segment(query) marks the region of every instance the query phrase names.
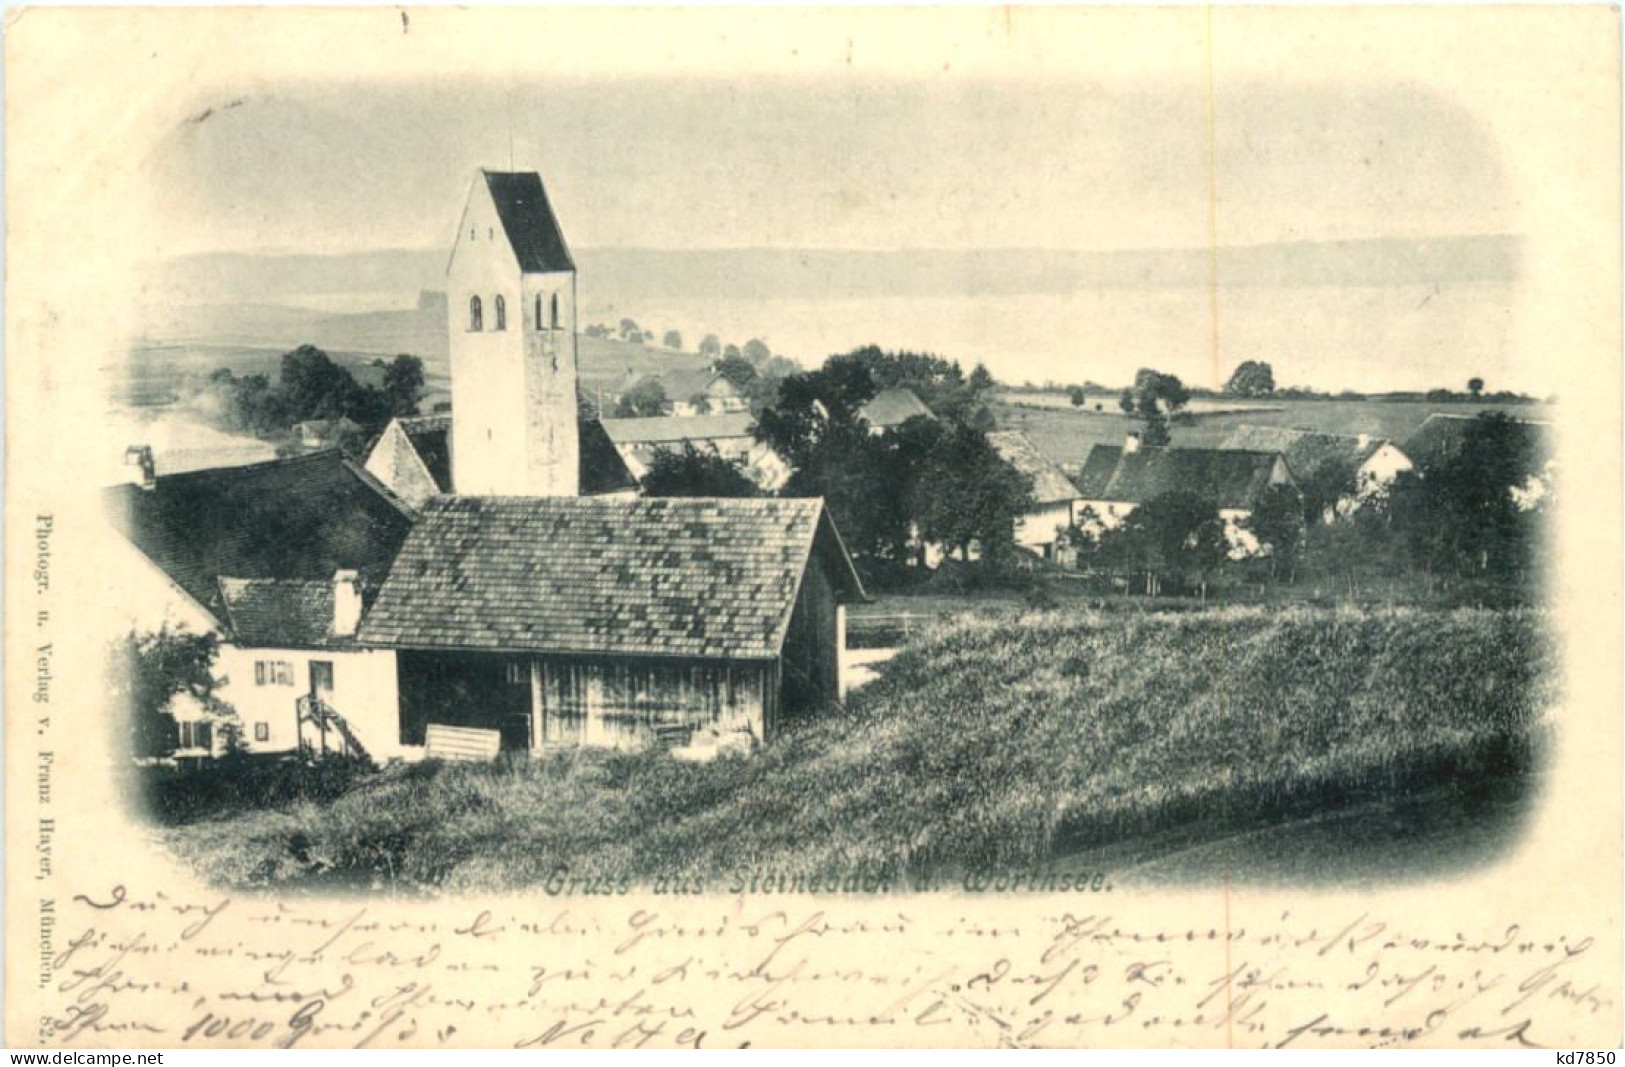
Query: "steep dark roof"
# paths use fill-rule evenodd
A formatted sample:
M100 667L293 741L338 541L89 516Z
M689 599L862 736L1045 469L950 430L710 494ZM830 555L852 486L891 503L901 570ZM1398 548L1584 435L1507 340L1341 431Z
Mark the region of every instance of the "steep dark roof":
M1033 502L1041 505L1073 500L1079 496L1077 489L1054 462L1044 455L1023 431L1001 431L987 434L987 438L1005 461L1033 480Z
M579 492L584 495L596 495L636 488L637 483L610 437L597 418L578 418L579 450ZM454 492L451 463L452 433L452 415L401 418L402 428L441 492Z
M1296 428L1249 425L1238 425L1220 445L1220 449L1281 453L1296 479L1310 479L1327 467L1337 465L1349 471L1356 470L1389 441L1383 438L1333 434Z
M913 417L935 418L933 414L912 390L902 387L895 387L882 391L861 407L860 414L872 427L887 428L899 425Z
M1478 416L1434 413L1403 444L1403 450L1419 470L1425 472L1450 462L1462 451L1468 431ZM1545 466L1550 460L1547 424L1541 422L1509 419L1513 434L1521 434L1524 438L1522 444L1533 474Z
M217 581L226 616L224 620L232 631L238 644L245 647L322 648L354 646L354 636L336 637L331 633L334 607L334 589L332 581L312 581L265 579L246 579L223 576Z
M386 647L631 654L760 659L777 655L804 572L817 546L840 593L861 597L862 588L818 499L646 499L479 497L435 497L427 503L361 628L362 642Z
M584 497L636 489L637 482L601 421L595 418L584 418L579 421L579 491Z
M219 615L222 607L217 578L331 580L335 569L358 569L366 583L382 580L411 523L404 505L370 475L335 449L264 463L159 476L151 491L127 483L104 490L104 506L113 525L194 599Z
M531 172L510 173L485 170L483 174L500 219L523 273L574 271L575 266L538 174Z
M402 429L437 486L446 492L451 484L450 430L452 423L451 415L432 415L400 418Z
M1096 445L1091 450L1074 484L1078 487L1079 495L1082 499L1097 500L1105 499L1104 492L1120 460L1123 450L1121 446L1105 445Z
M1222 508L1251 509L1267 489L1279 454L1232 450L1144 447L1128 452L1116 446L1095 446L1085 469L1096 462L1094 452L1105 448L1119 453L1106 484L1086 498L1111 502L1141 504L1157 496L1176 490L1190 492ZM1091 477L1098 478L1098 468Z

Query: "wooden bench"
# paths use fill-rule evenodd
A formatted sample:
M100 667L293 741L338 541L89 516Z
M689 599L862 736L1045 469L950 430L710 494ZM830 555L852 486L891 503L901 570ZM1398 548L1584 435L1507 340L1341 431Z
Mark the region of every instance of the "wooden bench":
M449 761L482 762L492 762L497 758L501 745L501 733L495 730L455 727L431 723L427 725L425 758Z

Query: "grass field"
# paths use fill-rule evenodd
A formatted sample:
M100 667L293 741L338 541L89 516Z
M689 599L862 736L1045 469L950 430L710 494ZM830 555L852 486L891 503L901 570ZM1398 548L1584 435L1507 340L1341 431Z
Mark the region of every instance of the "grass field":
M1544 616L1530 612L1381 612L1227 609L1168 616L1059 612L949 623L898 656L843 714L785 736L754 758L689 766L658 753L573 752L491 767L418 765L366 777L332 801L298 800L267 810L198 819L161 831L173 849L213 882L236 886L280 884L404 890L524 888L567 866L573 875L637 881L680 875L716 887L740 867L806 875L884 868L913 886L961 869L1087 855L1135 855L1138 843L1168 839L1187 849L1253 828L1438 792L1498 791L1525 780L1550 724L1553 654ZM1309 835L1316 849L1335 849L1337 840Z
M1550 409L1543 404L1505 405L1386 400L1338 401L1271 400L1266 409L1197 412L1171 426L1172 444L1181 447L1214 447L1239 424L1302 428L1340 434L1366 434L1402 442L1434 412L1468 415L1487 410L1504 410L1518 419L1548 419ZM993 405L1000 428L1025 431L1048 457L1061 464L1081 464L1095 444L1121 444L1128 433L1140 429L1141 423L1120 413L1113 399L1092 397L1085 410L1026 400L1015 402L1005 399ZM1095 402L1104 404L1104 412L1093 411Z

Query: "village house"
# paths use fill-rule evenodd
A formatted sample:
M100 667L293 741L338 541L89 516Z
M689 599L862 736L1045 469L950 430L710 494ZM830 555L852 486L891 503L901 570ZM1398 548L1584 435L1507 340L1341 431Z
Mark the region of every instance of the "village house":
M104 490L104 511L121 537L111 549L107 601L131 630L154 631L165 625L218 636L220 643L215 673L224 680L216 695L236 710L235 720L209 716L195 702L179 699L171 709L177 720L176 757L208 757L224 752L227 724L235 727L247 752L291 752L303 741L315 749L362 750L377 760L400 754L394 652L361 647L355 636L366 602L381 583L411 524L411 509L336 449L249 465L163 475L153 469L149 451L137 447L139 480Z
M869 427L871 433L877 435L901 425L909 419L917 417L934 419L935 415L913 391L905 387L894 387L882 390L860 407L858 414Z
M1080 499L1079 490L1054 462L1042 453L1023 431L998 431L987 434L988 441L1005 461L1032 481L1032 502L1015 520L1015 542L1050 561L1065 553L1065 533L1076 522L1076 507Z
M1524 466L1522 482L1510 491L1519 509L1534 509L1549 497L1555 485L1549 424L1541 421L1508 419L1508 427L1513 434L1519 460ZM1459 456L1466 444L1468 432L1477 416L1436 413L1430 415L1405 443L1405 451L1423 476L1442 467Z
M792 474L789 465L775 450L753 438L754 416L746 412L681 417L659 417L604 419L601 425L632 475L641 483L658 451L679 451L686 445L714 453L728 460L740 463L744 473L765 492L777 492Z
M657 377L667 397L661 409L664 415L675 417L693 417L711 414L742 413L748 410L748 401L730 381L711 368L675 369L663 372Z
M333 419L318 419L299 422L293 428L294 439L303 447L312 449L336 447L357 436L362 432L360 426L346 416Z
M1323 484L1329 479L1347 477L1354 488L1352 493L1328 506L1324 519L1329 522L1337 515L1347 515L1365 502L1386 492L1400 473L1413 469L1411 459L1391 441L1366 434L1341 435L1294 428L1250 425L1238 425L1220 445L1220 449L1281 454L1298 486Z
M1151 499L1175 491L1187 491L1217 507L1232 558L1243 558L1261 551L1257 540L1246 524L1263 496L1274 486L1297 487L1286 461L1279 453L1213 449L1191 449L1143 446L1136 435L1130 435L1123 446L1096 445L1092 449L1078 478L1078 527L1091 535L1120 526L1134 510Z

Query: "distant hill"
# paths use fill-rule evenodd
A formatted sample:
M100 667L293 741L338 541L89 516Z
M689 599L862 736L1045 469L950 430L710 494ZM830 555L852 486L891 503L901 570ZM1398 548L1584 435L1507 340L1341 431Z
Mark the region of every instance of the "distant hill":
M1069 292L1081 287L1163 288L1208 284L1210 253L1206 248L1098 251L1016 249L871 251L828 249L700 249L587 248L575 250L582 306L609 302L634 307L639 299L700 298L805 298ZM155 302L323 305L323 300L347 294L395 294L395 302L405 308L423 292L443 289L445 253L439 250L380 250L349 255L203 254L154 263L149 290ZM1431 238L1382 238L1329 242L1281 243L1220 249L1218 278L1224 286L1388 285L1513 279L1518 275L1521 240L1508 234Z

